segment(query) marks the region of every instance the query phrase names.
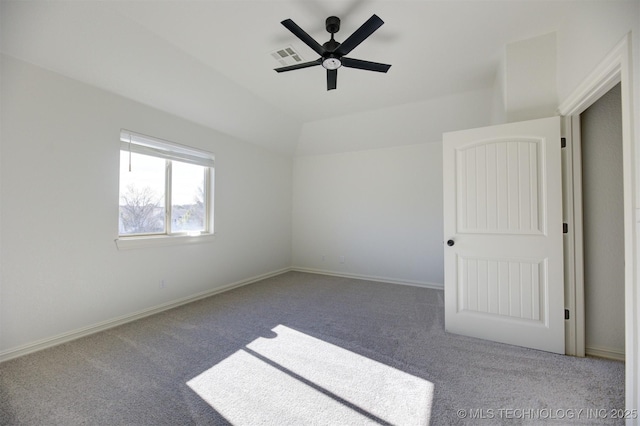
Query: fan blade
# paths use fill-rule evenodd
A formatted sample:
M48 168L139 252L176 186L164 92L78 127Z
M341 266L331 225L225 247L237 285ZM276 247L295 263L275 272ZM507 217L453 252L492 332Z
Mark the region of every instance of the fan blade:
M342 66L350 68L362 69L363 70L373 71L386 73L390 69L391 65L350 58L342 57L341 60Z
M300 69L316 66L321 64L322 62L322 58L320 58L319 60L295 64L293 65L282 67L274 69L277 73L283 72Z
M346 55L350 52L367 38L381 26L385 22L375 14L352 34L334 51L340 55Z
M333 69L335 70L327 70L327 90L331 90L336 89L337 83L337 69Z
M293 34L317 53L322 56L326 51L323 46L316 41L308 34L293 21L290 19L286 19L280 23L293 33Z

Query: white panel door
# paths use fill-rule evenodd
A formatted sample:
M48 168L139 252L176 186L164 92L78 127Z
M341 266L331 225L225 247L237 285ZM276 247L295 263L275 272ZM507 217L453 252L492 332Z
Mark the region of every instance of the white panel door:
M564 295L563 272L560 116L545 119L446 133L443 142L444 227L445 247L445 328L449 332L547 351L564 354Z

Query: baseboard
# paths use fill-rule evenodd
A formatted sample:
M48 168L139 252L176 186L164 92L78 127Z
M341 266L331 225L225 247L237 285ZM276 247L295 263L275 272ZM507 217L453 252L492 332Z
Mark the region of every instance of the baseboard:
M444 285L439 283L434 283L418 281L396 279L387 277L373 276L358 274L348 273L326 270L293 266L289 270L294 271L325 275L364 280L411 286L442 290L444 289Z
M290 271L291 267L278 270L256 276L232 283L210 290L142 310L134 313L122 316L78 329L11 349L0 352L0 362L2 362L68 342L127 323L149 316L183 305L221 293L262 280L282 274Z
M585 347L585 355L590 356L615 360L620 361L625 361L625 354L624 350L614 349L610 348L594 347Z

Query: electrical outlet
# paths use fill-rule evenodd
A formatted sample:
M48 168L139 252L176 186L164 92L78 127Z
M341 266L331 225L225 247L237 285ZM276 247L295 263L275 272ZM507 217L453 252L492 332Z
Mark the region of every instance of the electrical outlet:
M346 263L345 262L345 256L340 256L339 258L339 262L342 264Z
M325 262L326 258L326 256L324 255L321 256L321 261L324 262Z
M163 279L161 281L160 279L159 285L159 289L161 289L161 290L166 288L166 281L167 280Z

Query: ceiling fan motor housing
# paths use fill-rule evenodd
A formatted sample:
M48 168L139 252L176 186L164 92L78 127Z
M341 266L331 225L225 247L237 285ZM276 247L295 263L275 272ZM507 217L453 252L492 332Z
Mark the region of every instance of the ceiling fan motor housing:
M332 38L332 39L326 42L322 45L325 49L327 52L321 56L325 57L329 57L340 45L340 43L336 41ZM336 56L338 55L333 55Z
M340 19L335 16L331 16L326 19L326 29L329 33L333 34L338 32L340 28Z

